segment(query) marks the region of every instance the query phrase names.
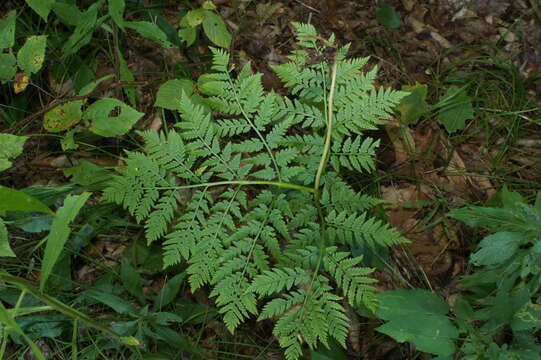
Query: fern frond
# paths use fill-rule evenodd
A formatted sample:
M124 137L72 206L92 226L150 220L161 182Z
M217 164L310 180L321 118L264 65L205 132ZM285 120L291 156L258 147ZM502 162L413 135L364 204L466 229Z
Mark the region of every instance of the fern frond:
M338 252L336 247L328 247L326 251L323 262L325 269L330 274L337 284L342 290L349 303L354 307L362 304L375 312L376 302L375 288L369 285L376 282L375 279L368 277L374 270L370 268L362 267L358 266L363 257L348 257L351 255L347 252Z
M356 170L360 172L371 172L375 170L375 150L379 145L379 140L374 141L372 138L367 137L361 143L361 137L357 136L353 141L351 137L347 137L343 143L337 142L334 143L331 154L331 162L335 170L339 171L340 167L342 166L350 170Z
M383 200L375 198L369 195L356 192L344 181L335 173L329 172L324 179L324 186L321 198L321 204L328 209L334 209L339 212L345 211L349 213L355 212L359 213L370 209L375 206L383 203Z
M293 286L297 286L301 284L306 284L310 279L310 277L306 270L301 268L289 268L276 268L266 271L255 277L249 289L249 291L255 292L261 296L266 296L286 290L290 290Z
M326 216L325 221L328 227L326 232L331 239L336 239L345 244L361 246L368 246L373 247L377 245L388 247L408 241L401 236L402 235L388 225L379 220L368 216L367 213L358 214L354 213L349 214L345 211L339 213L333 210Z

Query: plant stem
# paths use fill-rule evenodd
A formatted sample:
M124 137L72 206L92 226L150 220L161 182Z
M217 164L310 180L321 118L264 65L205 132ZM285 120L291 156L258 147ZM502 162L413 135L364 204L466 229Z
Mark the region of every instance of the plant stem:
M0 274L0 281L3 281L14 284L21 289L22 293L29 293L41 301L55 310L64 314L74 319L77 319L124 343L127 343L126 340L130 341L132 339L128 339L121 336L107 327L97 322L91 318L54 298L47 295L41 292L25 280L19 277L10 275L8 273L1 271Z
M327 112L327 129L323 151L318 168L316 175L314 186L313 188L316 200L317 202L319 199L319 189L322 175L327 164L329 156L330 151L333 127L333 104L334 94L336 83L336 77L338 62L335 58L332 68L331 77L331 82L328 99Z
M219 186L226 185L266 185L275 186L283 188L288 188L297 190L301 190L314 193L316 189L300 185L275 181L261 181L239 180L234 180L232 181L223 181L195 184L175 186L165 187L153 187L153 189L169 190L178 189L187 189L205 187Z

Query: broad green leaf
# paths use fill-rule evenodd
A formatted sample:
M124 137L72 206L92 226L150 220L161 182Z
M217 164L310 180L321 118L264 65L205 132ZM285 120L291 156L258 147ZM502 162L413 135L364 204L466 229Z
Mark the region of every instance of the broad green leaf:
M12 331L17 334L21 336L29 346L34 354L38 360L46 360L46 359L36 344L25 334L17 323L13 315L6 309L0 300L0 324L2 324L4 331Z
M134 22L124 22L125 27L130 28L136 31L141 35L156 42L162 46L168 48L174 47L174 44L168 41L167 36L157 25L151 22L143 21L138 21Z
M405 86L401 89L410 93L403 98L397 108L401 115L400 122L405 125L416 125L420 118L429 112L429 107L426 101L427 95L427 86L417 83L413 86Z
M196 9L188 12L183 18L187 26L191 27L195 27L201 24L203 24L202 23L206 16L207 11L204 10L206 9ZM181 24L182 26L182 22L181 20Z
M210 11L206 11L204 20L203 21L203 29L206 35L211 42L220 47L229 48L232 40L232 37L227 28L224 21L220 16L215 13Z
M170 304L175 298L180 290L180 288L186 277L186 273L180 273L175 276L168 281L162 288L159 293L155 297L153 306L154 312Z
M15 36L16 12L14 9L6 14L0 21L0 50L7 48L11 48L14 44ZM1 59L0 62L1 65Z
M30 7L31 8L46 21L49 13L55 3L55 0L26 0L26 2Z
M133 126L144 114L135 110L133 108L117 99L111 98L105 98L98 101L89 106L83 114L83 118L87 121L91 123L90 131L101 136L110 137L121 136L128 132Z
M19 136L8 134L0 134L0 171L2 171L10 167L11 167L12 163L8 159L17 157L22 153L24 144L28 138L27 136ZM0 208L2 205L0 202Z
M136 269L132 266L127 258L124 256L121 260L120 275L124 288L142 304L146 303L145 302L145 297L143 293L142 280L139 274Z
M0 257L13 257L17 256L15 254L12 250L9 244L8 234L7 229L2 218L0 218Z
M496 265L502 263L513 256L520 246L524 239L523 234L514 232L499 232L486 237L479 243L481 249L471 255L471 260L474 264L479 266L488 265Z
M465 121L473 118L474 116L473 108L470 97L466 94L465 89L454 86L448 88L446 93L439 102L440 109L438 113L438 120L440 124L444 125L445 129L450 133L460 130L465 129Z
M135 77L129 69L126 61L123 56L121 51L117 48L117 57L119 61L119 73L121 81L134 81ZM136 106L136 94L134 86L123 86L123 90L132 106Z
M118 27L122 29L124 28L124 19L125 1L123 0L108 0L108 8L109 14Z
M79 129L70 129L60 140L60 142L62 150L65 151L74 150L78 148L78 144L75 141L75 137L74 137L77 132L79 132Z
M61 132L69 129L80 122L82 118L82 110L83 100L75 100L56 107L47 112L44 116L43 128L49 132Z
M2 186L0 184L0 216L4 216L7 211L41 212L51 214L54 213L43 203L39 200L34 197L27 194L21 191Z
M59 19L65 24L71 26L77 26L83 17L83 13L76 5L65 3L58 2L53 5L53 10Z
M384 26L388 28L395 29L399 28L401 24L400 17L395 8L388 4L382 3L376 10L376 17L379 23Z
M23 71L29 75L35 73L40 70L43 64L45 57L45 52L47 41L47 35L41 35L39 36L34 36L28 37L25 43L22 48L18 52L17 57L17 61L18 65Z
M378 295L379 305L377 312L377 316L389 322L375 329L390 336L399 342L410 341L421 351L444 356L453 354L455 350L454 341L458 336L457 330L446 315L450 307L438 296L428 291L418 289L414 290L398 290L386 291Z
M161 85L158 91L156 96L156 100L154 106L165 108L171 110L179 110L179 105L180 99L183 91L188 95L192 94L194 89L194 85L193 81L186 79L173 79L167 81Z
M91 41L93 32L96 25L98 11L97 2L88 8L83 14L78 23L75 29L62 48L62 52L64 56L71 55L75 53L80 49Z
M76 196L72 195L67 196L62 207L58 209L54 217L50 232L46 238L46 245L41 269L40 282L40 290L43 290L46 282L52 271L55 264L59 257L70 234L69 224L73 221L91 194L86 192Z
M17 70L16 63L16 58L13 54L9 53L0 54L0 82L4 82L12 79L15 75Z

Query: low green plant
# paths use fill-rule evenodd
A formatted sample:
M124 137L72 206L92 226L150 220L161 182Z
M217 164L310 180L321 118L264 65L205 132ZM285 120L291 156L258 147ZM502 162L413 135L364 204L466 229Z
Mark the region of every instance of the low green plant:
M213 49L213 73L202 75L198 81L199 91L207 96L202 100L210 110L195 103L184 93L177 105L182 119L166 132L145 131L139 133L144 142L143 152L128 150L124 165L104 193L103 199L121 204L144 225L148 244L163 239L163 262L166 267L184 262L192 292L208 285L228 329L232 332L250 317L257 316L259 321L270 319L275 321L274 331L289 360L301 357L304 342L312 349L320 343L327 347L332 338L344 347L350 322L343 302L375 310L376 300L372 269L362 266L362 258L351 253L368 248L386 247L406 241L399 233L370 215L370 209L381 201L352 189L340 175L349 170L369 172L375 168L374 153L379 142L367 136L366 131L378 128L406 93L374 86L377 68L361 73L369 58L346 59L349 46L337 47L332 35L328 40L320 37L313 26L295 23L298 49L291 54L287 63L272 67L292 96L286 97L262 89L261 74L253 74L248 63L236 75L225 50Z

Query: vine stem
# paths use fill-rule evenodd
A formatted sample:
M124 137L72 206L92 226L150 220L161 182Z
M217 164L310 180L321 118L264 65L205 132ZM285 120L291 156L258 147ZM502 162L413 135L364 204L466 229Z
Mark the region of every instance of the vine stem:
M333 127L333 105L334 95L336 84L336 79L338 62L335 58L332 68L331 77L331 82L329 91L329 95L327 101L327 129L323 152L319 164L316 175L314 186L313 188L316 202L320 201L319 200L319 189L322 175L326 166L327 165L330 151Z
M235 180L231 181L223 181L195 184L175 186L163 187L153 187L153 189L169 190L182 189L187 189L203 187L207 187L227 185L266 185L275 186L283 188L287 188L315 193L315 189L308 187L300 185L275 181L262 181L240 180Z

